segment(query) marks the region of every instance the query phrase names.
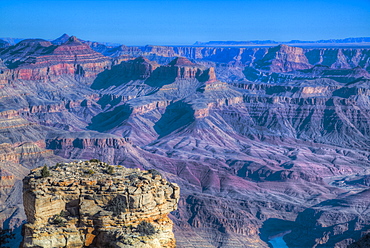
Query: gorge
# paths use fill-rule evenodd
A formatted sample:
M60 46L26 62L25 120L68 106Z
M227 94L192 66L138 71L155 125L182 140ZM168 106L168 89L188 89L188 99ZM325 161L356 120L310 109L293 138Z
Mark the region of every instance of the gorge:
M269 247L269 238L291 229L283 238L288 247L347 247L370 231L369 199L370 119L370 49L341 47L332 48L303 48L281 45L271 47L151 46L109 46L64 35L53 41L27 39L13 45L5 42L0 49L0 175L0 214L4 227L15 229L20 236L20 230L26 219L22 199L22 181L32 169L43 165L54 166L58 163L68 163L96 159L115 165L144 170L158 170L164 178L179 185L181 193L177 209L169 215L178 247Z

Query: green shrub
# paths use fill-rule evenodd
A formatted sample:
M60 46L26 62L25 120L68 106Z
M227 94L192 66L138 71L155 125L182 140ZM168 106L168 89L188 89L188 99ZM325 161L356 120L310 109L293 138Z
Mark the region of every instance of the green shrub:
M126 197L121 195L117 195L116 197L111 200L106 208L108 211L112 211L114 215L118 215L122 213L126 212L127 207L126 198Z
M86 171L85 172L85 173L91 175L95 174L95 171L91 169L90 169Z
M139 177L138 174L134 173L132 175L131 173L128 177L129 180L132 181L138 178Z
M57 214L58 215L56 215L52 218L51 223L57 225L61 227L65 227L66 226L66 222L61 216Z
M49 177L50 176L50 172L47 166L48 165L44 165L44 166L41 171L41 177L44 178Z
M162 174L155 169L151 169L147 171L149 172L148 173L152 174L152 176L153 178L158 175L161 177L163 177Z
M150 235L152 235L156 233L155 227L151 223L144 221L142 221L137 227L137 231L139 232L141 236Z
M91 162L100 163L100 160L98 159L90 159L89 162L90 162L93 163Z
M113 174L115 173L114 166L108 166L107 173L112 175Z
M67 217L69 215L68 211L62 210L59 215L59 216L63 217Z

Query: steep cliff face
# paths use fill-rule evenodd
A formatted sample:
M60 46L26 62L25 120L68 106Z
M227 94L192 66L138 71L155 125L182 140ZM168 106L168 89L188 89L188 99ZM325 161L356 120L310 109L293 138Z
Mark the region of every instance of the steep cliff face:
M130 137L134 144L139 144L147 152L144 158L148 163L175 174L178 181L187 192L202 192L194 195L190 193L173 217L179 227L174 230L180 238L179 247L186 247L193 242L200 242L206 247L263 247L270 237L276 235L275 219L284 220L287 230L292 234L285 236L291 244L300 235L299 228L304 222L300 218L310 212L303 211L324 201L335 199L341 194L357 195L358 191L350 193L350 188L343 188L331 182L348 174L362 173L367 164L369 133L367 128L369 103L367 99L368 91L368 74L363 68L345 69L336 69L318 65L308 69L297 68L292 72L282 65L269 62L284 58L298 64L302 62L303 50L295 57L277 52L267 64L281 68L280 72L273 72L269 69L255 70L261 75L252 82L244 80L235 80L228 84L216 80L210 83L199 81L191 72L195 65L185 61L178 64L177 60L159 68L172 77L165 84L155 81L160 90L136 96L123 104L96 117L93 121L105 127L114 127L103 131ZM317 244L344 247L355 240L345 236L361 234L357 229L346 229L324 217L321 224L332 227L310 230L306 239L308 248ZM347 214L346 210L340 208L339 212L351 223L357 214ZM189 73L179 74L177 70L171 71L173 67L189 67ZM242 213L249 217L234 221L235 213ZM223 202L229 202L226 209L214 211ZM192 235L196 241L186 241L185 235ZM122 97L133 92L119 90ZM314 209L325 212L322 205L317 205ZM106 88L103 93L114 92L113 88ZM165 104L159 104L164 99L174 100ZM319 215L308 217L319 221ZM336 230L328 234L326 230ZM145 82L144 87L152 86ZM362 159L366 161L353 164ZM212 240L206 237L214 235ZM141 162L145 167L147 162ZM208 232L211 227L212 235Z
M247 47L182 47L160 46L130 47L123 46L104 51L105 56L119 57L123 55L140 56L145 56L160 61L166 58L171 58L179 56L186 57L192 59L210 61L218 63L224 63L236 65L241 65L254 67L254 66L278 72L309 68L315 65L324 65L334 69L345 68L353 68L359 66L367 70L370 70L370 64L369 60L370 52L368 48L317 48L313 49L305 48L304 49L285 45L280 45L272 48L260 47L255 48Z
M313 66L308 63L308 60L304 54L303 49L295 47L291 47L284 45L280 45L269 49L266 55L260 60L255 63L255 67L259 69L266 70L274 72L285 72L297 70L307 69Z
M210 109L222 106L235 104L242 101L242 95L231 88L225 83L217 80L214 68L209 68L192 62L185 58L176 58L167 65L162 65L151 71L146 69L152 68L147 60L140 58L135 60L121 63L97 78L91 86L95 89L100 89L103 96L106 111L94 117L88 129L109 132L119 136L124 135L130 137L134 143L147 144L164 134L162 132L166 123L176 122L178 126L171 127L172 131L188 124L188 122L175 121L179 116L175 117L170 114L174 112L173 107L191 118L196 118L207 115ZM139 63L146 73L140 73L128 78L120 75L132 75L123 73L123 68L131 68ZM178 109L177 105L186 107L184 109ZM143 128L148 131L142 133ZM132 72L138 72L135 68ZM148 75L143 77L138 75ZM157 121L161 124L156 125ZM131 123L126 125L123 123Z
M54 45L48 41L40 40L26 40L22 41L16 45L8 48L1 52L0 56L10 68L17 68L13 73L13 77L22 80L49 80L64 74L71 75L86 80L97 75L99 73L111 65L110 59L94 51L87 45L79 41L76 37L72 36L64 43L58 46Z
M114 86L119 86L127 83L133 80L144 80L151 76L154 70L160 66L155 62L151 61L141 56L132 60L124 61L114 66L109 70L107 70L98 75L98 76L94 81L91 87L94 89L103 89Z
M57 47L48 41L40 39L27 39L20 42L13 46L10 46L0 52L0 56L6 63L10 68L14 68L21 64L30 57L42 56L42 55L50 53Z
M0 146L0 222L3 228L9 228L13 230L16 235L16 239L9 245L12 247L18 247L21 240L21 225L24 224L25 216L22 206L22 196L21 198L22 187L21 180L29 173L29 169L33 166L30 164L39 163L47 163L56 157L51 150L44 149L45 144L41 141L35 142L24 142L19 144L3 143ZM20 130L12 130L14 133L21 132Z
M20 228L25 218L22 206L21 189L21 179L28 173L29 169L46 164L53 164L57 161L66 161L65 159L55 155L53 151L46 149L46 136L50 133L54 134L63 133L63 130L81 130L81 127L86 126L86 121L99 110L95 102L96 97L85 83L91 82L100 71L110 64L110 59L73 40L67 41L65 45L60 45L65 51L54 52L58 47L45 40L26 40L2 50L0 56L4 59L0 71L0 143L2 143L0 165L2 175L0 203L0 217L6 228L14 229L18 236L16 241L19 245ZM81 74L83 68L86 72ZM16 242L12 245L17 246Z
M66 42L67 42L70 37L69 35L64 33L64 34L59 37L56 39L50 42L53 44L56 45L60 45Z
M153 73L151 78L146 82L152 82L151 85L155 86L154 81L168 81L169 79L174 81L179 80L190 80L195 79L202 82L206 82L207 81L212 82L216 81L216 77L214 72L214 68L207 68L198 64L192 62L186 58L182 57L177 57L166 65L158 67ZM169 81L168 83L173 83ZM159 84L158 86L163 86Z
M176 210L179 199L179 188L176 184L166 181L157 171L141 171L137 169L127 169L121 166L112 166L99 162L81 162L57 165L51 168L49 177L42 177L41 168L33 170L24 180L23 196L25 210L28 222L24 227L24 239L21 247L83 247L87 246L102 247L175 247L176 243L172 230L172 222L167 216L171 211Z
M46 140L46 145L47 149L53 150L56 155L63 157L67 157L71 159L88 158L95 157L93 158L103 159L109 163L114 164L121 162L127 151L135 150L131 141L129 138L124 138L109 134L102 134L95 132L86 132L70 132L60 133L56 135L49 135Z
M0 218L13 227L20 224L24 218L17 209L20 205L21 184L19 180L33 167L64 160L98 158L110 163L148 170L156 167L181 186L183 198L171 216L176 225L174 229L179 247L199 246L208 247L267 247L268 238L291 231L283 238L294 247L302 243L309 247L331 246L344 247L368 231L368 219L362 205L346 197L366 198L364 191L369 184L368 172L370 132L368 126L370 116L368 58L368 49L300 49L282 46L273 48L205 47L112 47L95 44L68 37L59 46L43 42L26 52L14 57L14 68L5 67L12 58L1 67L0 81L0 139L3 144L0 148L2 187ZM112 56L121 55L111 59L114 66L104 69L99 56L85 44ZM19 77L19 69L32 69L30 76ZM92 65L90 72L78 66ZM54 65L63 69L46 72ZM304 238L301 243L296 242L297 237ZM72 60L77 55L78 64ZM333 203L341 205L334 209ZM304 225L304 234L299 230Z

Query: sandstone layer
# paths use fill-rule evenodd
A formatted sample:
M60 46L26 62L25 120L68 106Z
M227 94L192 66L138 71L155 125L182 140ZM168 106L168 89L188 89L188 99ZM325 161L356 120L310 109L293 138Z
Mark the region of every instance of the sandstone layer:
M370 53L368 48L308 48L301 48L284 45L277 45L279 46L269 48L265 47L231 47L193 46L195 47L188 46L184 47L178 46L155 46L133 47L122 46L100 50L104 55L113 57L128 56L144 56L160 62L164 62L175 57L184 57L201 61L210 61L216 63L222 63L237 66L259 67L261 69L276 72L285 72L300 69L306 69L316 65L324 65L331 68L340 69L352 68L359 66L368 70L370 67L369 57Z
M24 239L21 247L89 247L175 247L176 243L172 230L172 221L167 217L170 212L176 210L180 192L177 185L166 180L156 171L141 171L137 169L128 169L121 166L110 166L104 162L79 162L58 164L50 169L50 176L42 177L42 168L35 169L24 179L23 196L26 215L28 223L24 225ZM154 231L140 229L140 225L144 222L148 226L154 227Z
M0 204L0 216L6 228L19 228L25 219L21 199L21 180L29 169L62 161L97 158L112 164L123 164L129 168L156 169L172 181L180 184L182 196L177 210L170 214L178 247L268 247L269 239L281 234L289 247L345 247L368 232L370 220L368 196L370 155L369 48L297 48L282 45L270 48L262 47L181 47L147 46L143 47L111 46L64 36L54 42L29 40L17 45L0 48L0 108L1 172L2 176ZM27 74L18 73L27 68Z

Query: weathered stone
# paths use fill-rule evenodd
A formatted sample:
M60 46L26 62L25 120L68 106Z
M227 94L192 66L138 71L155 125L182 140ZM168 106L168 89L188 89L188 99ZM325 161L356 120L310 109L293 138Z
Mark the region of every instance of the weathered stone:
M86 246L103 247L175 247L176 243L172 231L172 221L167 217L168 213L177 208L179 187L159 177L148 176L148 172L120 167L115 167L116 174L112 175L106 173L106 165L102 164L81 162L82 163L69 163L57 168L51 168L52 177L41 178L37 170L33 170L24 180L24 205L29 224L24 225L24 239L21 247L82 247ZM154 226L156 233L149 235L139 233L135 227L143 221L149 222ZM133 173L138 175L134 183L126 177ZM86 173L87 168L95 173Z

